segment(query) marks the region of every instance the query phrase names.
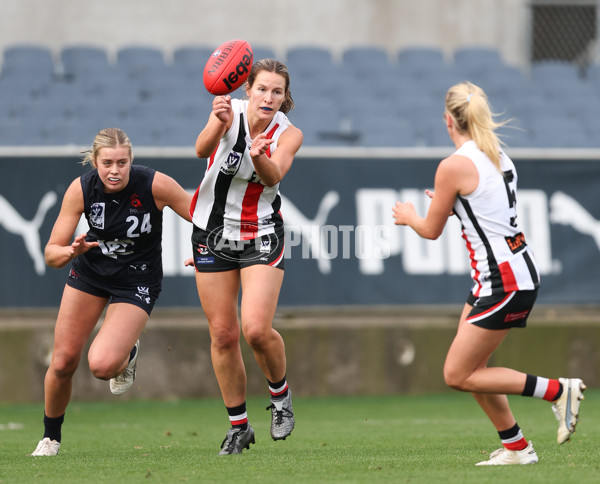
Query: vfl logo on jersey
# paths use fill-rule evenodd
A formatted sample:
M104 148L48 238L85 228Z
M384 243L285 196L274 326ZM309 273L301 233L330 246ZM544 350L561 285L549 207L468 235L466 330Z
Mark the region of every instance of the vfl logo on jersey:
M261 240L261 244L260 247L259 252L264 253L270 253L271 251L271 242L269 238Z
M240 167L242 156L242 154L234 151L231 151L224 162L222 164L220 168L221 172L227 175L235 175Z
M105 207L105 202L98 202L92 204L89 216L89 222L92 227L103 230L104 229Z
M515 254L521 250L527 245L525 240L524 233L520 232L511 237L504 237L512 253Z

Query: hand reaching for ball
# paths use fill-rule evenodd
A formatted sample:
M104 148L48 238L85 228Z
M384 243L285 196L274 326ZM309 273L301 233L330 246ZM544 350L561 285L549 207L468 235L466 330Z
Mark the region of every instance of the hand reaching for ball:
M250 150L250 157L257 157L261 155L266 153L269 146L275 140L271 139L268 139L264 133L260 133L262 134L257 135L252 142Z

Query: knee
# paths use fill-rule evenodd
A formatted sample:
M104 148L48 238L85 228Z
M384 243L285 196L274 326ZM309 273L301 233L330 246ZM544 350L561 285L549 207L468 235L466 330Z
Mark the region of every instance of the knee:
M90 370L94 377L101 380L109 380L117 375L118 372L123 364L123 361L115 362L116 361L111 361L107 358L98 358L90 355L88 358Z
M266 347L268 344L270 336L270 328L266 328L262 325L249 323L244 326L244 337L249 346L254 350L259 350Z
M50 369L56 376L60 378L69 377L73 376L78 366L81 355L64 353L63 352L57 353L55 352L52 357Z
M212 348L218 351L228 351L239 346L239 337L240 333L238 324L234 325L230 325L214 323L211 323L211 344Z
M450 367L447 364L444 368L443 375L445 383L451 388L461 391L466 391L464 386L465 378L463 374Z

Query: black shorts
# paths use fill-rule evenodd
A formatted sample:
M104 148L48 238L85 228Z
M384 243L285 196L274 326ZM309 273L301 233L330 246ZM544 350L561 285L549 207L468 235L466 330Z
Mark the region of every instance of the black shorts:
M466 319L467 322L483 328L490 329L525 328L528 317L537 297L538 289L533 290L519 291L477 298L471 292L466 302L474 307L473 308Z
M131 283L127 285L117 285L98 279L93 279L82 274L77 273L71 268L66 283L71 287L91 295L109 299L109 303L127 303L141 308L150 315L161 290L161 284L149 286L144 283Z
M284 227L275 228L275 233L269 234L253 239L238 241L221 238L219 233L206 231L194 226L192 236L193 257L195 267L198 272L220 272L240 269L254 265L268 265L284 270Z

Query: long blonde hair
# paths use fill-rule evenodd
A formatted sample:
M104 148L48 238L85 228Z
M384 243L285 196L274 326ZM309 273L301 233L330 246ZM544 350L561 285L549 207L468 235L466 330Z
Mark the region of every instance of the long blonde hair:
M468 81L464 81L453 86L447 91L445 102L446 111L454 120L457 128L460 132L466 134L474 141L478 148L486 154L500 172L500 149L502 142L494 131L499 127L507 123L495 121L485 92L478 86Z
M120 146L124 147L128 147L130 161L133 162L133 154L131 142L125 132L118 128L110 127L112 128L105 128L98 132L94 139L91 149L82 152L85 156L81 163L84 165L89 164L96 168L97 168L96 159L101 148L116 148Z

